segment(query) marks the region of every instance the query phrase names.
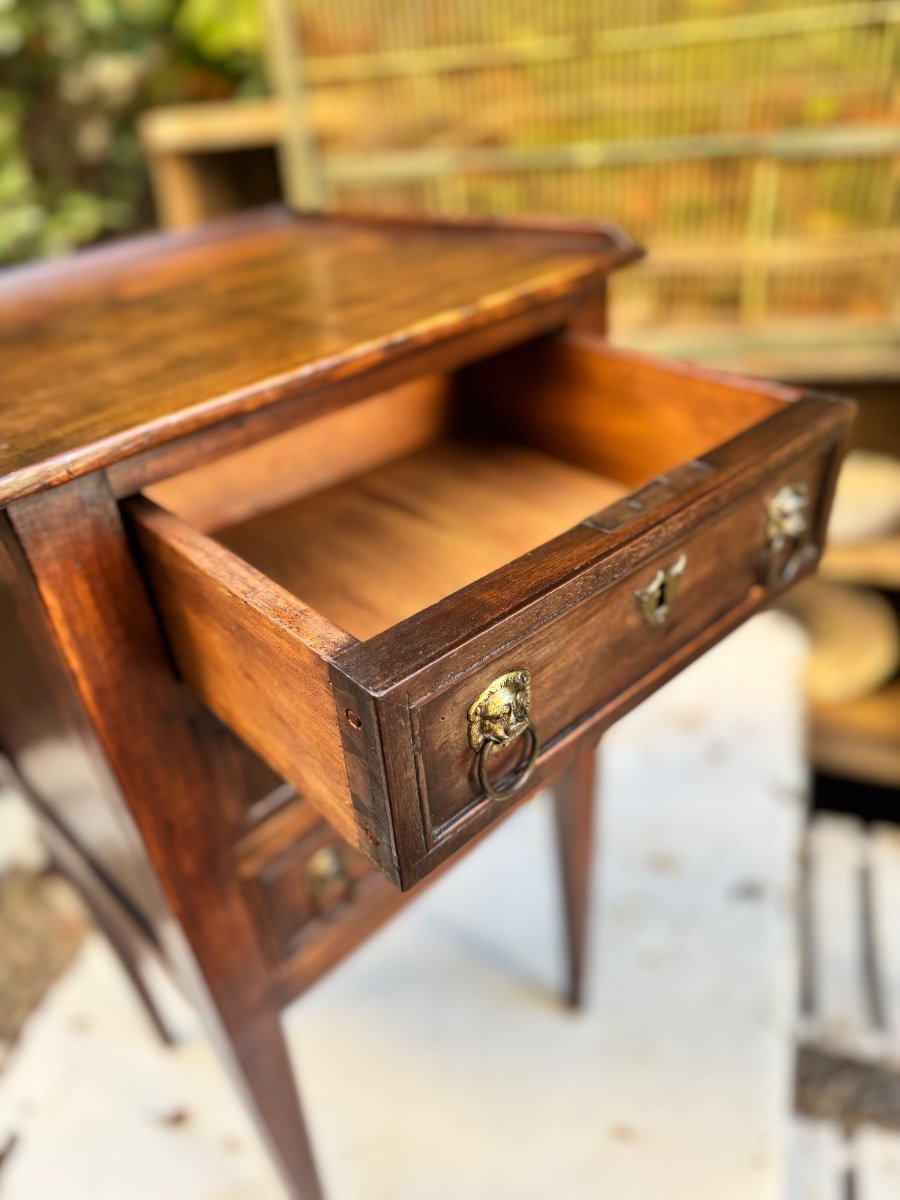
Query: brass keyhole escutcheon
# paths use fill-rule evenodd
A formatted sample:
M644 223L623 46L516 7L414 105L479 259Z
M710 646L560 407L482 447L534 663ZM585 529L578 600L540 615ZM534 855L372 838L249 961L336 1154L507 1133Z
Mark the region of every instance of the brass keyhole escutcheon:
M476 773L481 790L491 799L505 799L521 789L531 774L537 757L539 745L537 736L530 720L531 696L531 677L527 668L518 668L494 679L472 704L468 711L468 737L470 745L477 755ZM494 786L487 773L488 759L497 748L510 744L520 737L524 738L525 751L513 774L512 781L503 789Z
M635 601L642 615L649 625L656 627L663 625L668 617L681 585L687 564L687 555L682 553L673 565L660 569L648 584L634 592Z

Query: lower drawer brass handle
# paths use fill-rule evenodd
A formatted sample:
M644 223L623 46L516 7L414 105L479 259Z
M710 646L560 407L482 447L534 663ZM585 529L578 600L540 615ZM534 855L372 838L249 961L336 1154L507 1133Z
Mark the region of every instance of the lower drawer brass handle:
M809 502L809 488L805 482L800 481L785 485L770 499L766 507L766 539L760 561L760 573L762 581L769 586L790 582L814 550L805 536L808 528L807 513Z
M305 867L306 881L315 902L320 902L324 895L333 888L342 887L349 882L349 874L342 854L337 847L325 846L319 848L309 859Z
M530 721L531 691L530 672L524 668L519 668L494 679L468 709L468 733L470 745L477 755L476 770L478 782L484 794L495 800L505 799L519 791L531 775L539 750L538 738ZM515 770L511 782L504 788L495 788L488 776L488 760L496 748L507 745L520 737L524 738L526 750Z

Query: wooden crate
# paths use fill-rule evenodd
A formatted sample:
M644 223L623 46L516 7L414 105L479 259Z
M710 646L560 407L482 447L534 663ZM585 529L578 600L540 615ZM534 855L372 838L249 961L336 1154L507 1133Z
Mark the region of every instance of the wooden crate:
M840 1058L851 1058L900 1070L900 940L897 935L897 921L900 910L900 827L882 824L867 828L854 817L819 814L812 820L806 840L802 897L803 998L799 1040Z
M793 1124L791 1132L790 1178L786 1200L878 1200L894 1200L900 1192L900 1135L870 1126L861 1128L851 1135L846 1135L836 1124L798 1119Z

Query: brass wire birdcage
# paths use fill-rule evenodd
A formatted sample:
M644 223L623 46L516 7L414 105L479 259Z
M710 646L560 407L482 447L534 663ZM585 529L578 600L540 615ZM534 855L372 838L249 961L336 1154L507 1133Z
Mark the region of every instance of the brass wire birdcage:
M379 211L414 211L452 215L542 212L611 217L653 248L649 261L617 282L617 319L637 332L672 323L711 329L839 319L895 336L900 316L900 8L896 0L822 3L773 0L640 0L627 4L579 0L493 4L428 0L271 0L304 49L290 80L294 150L294 195L300 202Z

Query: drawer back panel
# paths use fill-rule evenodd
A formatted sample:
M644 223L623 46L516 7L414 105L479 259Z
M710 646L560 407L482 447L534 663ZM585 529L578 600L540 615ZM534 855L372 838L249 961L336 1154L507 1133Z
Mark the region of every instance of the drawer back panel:
M560 458L633 487L700 456L760 422L799 395L797 389L755 381L657 359L583 337L551 335L466 368L463 385L470 420L484 428L502 429L506 434Z
M144 495L201 531L211 531L241 522L329 487L390 460L409 454L437 439L453 417L453 381L449 375L437 374L418 378L371 397L351 407L338 410L181 473L145 489Z

